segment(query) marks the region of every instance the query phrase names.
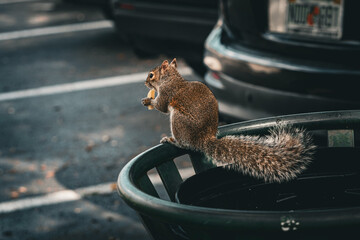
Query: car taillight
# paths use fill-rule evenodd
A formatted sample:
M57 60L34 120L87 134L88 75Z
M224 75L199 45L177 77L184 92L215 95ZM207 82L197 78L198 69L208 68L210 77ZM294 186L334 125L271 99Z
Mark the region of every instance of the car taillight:
M119 6L119 8L127 10L134 10L135 9L134 5L125 3L120 3Z

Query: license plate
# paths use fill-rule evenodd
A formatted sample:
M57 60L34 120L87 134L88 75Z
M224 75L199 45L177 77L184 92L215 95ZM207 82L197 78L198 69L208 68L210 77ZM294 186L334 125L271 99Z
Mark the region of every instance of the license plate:
M342 36L342 24L344 4L344 0L270 0L269 11L269 28L271 32L285 33L286 34L311 37L334 39L340 39Z

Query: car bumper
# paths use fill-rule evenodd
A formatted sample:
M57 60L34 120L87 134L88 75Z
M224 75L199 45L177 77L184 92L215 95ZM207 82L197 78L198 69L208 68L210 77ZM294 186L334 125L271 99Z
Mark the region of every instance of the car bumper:
M206 41L204 61L209 71L205 78L206 83L218 99L220 113L239 119L251 119L270 116L306 112L347 109L360 109L359 95L355 84L360 81L360 71L356 69L349 69L337 66L330 66L325 63L303 61L296 59L291 59L245 48L233 48L221 43L221 28L215 28L211 33ZM210 72L218 73L216 79Z
M219 109L220 113L229 117L243 120L274 116L279 115L298 113L314 112L338 109L360 109L360 104L346 101L341 101L327 98L323 98L315 96L298 94L290 92L276 90L255 85L240 81L223 74L218 74L221 79L216 79L208 72L205 77L205 82L209 87L217 98L218 99Z

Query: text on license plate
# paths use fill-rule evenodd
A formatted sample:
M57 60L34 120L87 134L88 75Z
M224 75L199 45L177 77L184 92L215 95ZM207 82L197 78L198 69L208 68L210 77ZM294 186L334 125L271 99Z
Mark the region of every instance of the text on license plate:
M292 1L290 0L288 6L286 25L287 25L287 32L297 34L304 35L308 35L316 37L340 38L342 34L342 19L343 1L316 1L302 0Z

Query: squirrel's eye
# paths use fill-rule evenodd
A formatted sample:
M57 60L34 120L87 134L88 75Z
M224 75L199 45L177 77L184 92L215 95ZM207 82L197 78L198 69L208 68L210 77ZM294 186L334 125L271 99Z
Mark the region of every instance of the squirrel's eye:
M151 80L154 76L154 74L152 73L151 74L150 72L149 77Z

